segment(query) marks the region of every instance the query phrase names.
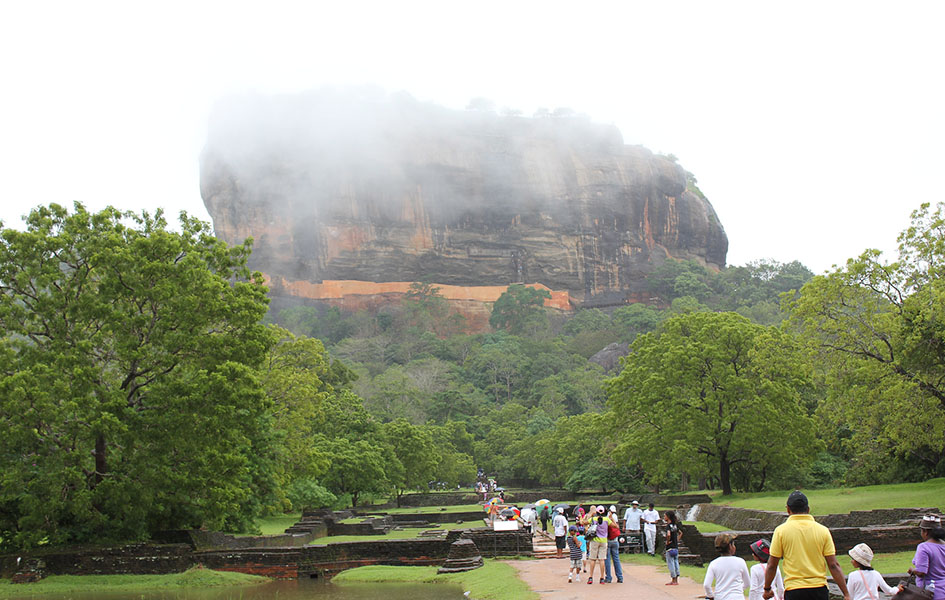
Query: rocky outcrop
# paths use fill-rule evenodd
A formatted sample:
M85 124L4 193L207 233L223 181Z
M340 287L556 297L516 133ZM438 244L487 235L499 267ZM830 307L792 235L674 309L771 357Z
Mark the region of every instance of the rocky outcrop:
M647 299L643 283L648 272L667 258L693 259L715 270L725 264L727 237L712 207L678 163L638 146L625 146L618 129L579 118L527 118L444 109L401 96L389 97L362 91L323 91L303 96L234 98L220 104L212 117L208 140L201 162L201 193L218 236L232 244L253 236L255 243L250 265L268 275L282 293L335 281L386 282L432 281L441 286L506 286L513 282L538 283L568 295L573 304L604 305Z
M589 361L600 365L606 373L611 373L620 367L620 359L629 353L629 344L625 343L617 343L616 342L608 345L590 357Z

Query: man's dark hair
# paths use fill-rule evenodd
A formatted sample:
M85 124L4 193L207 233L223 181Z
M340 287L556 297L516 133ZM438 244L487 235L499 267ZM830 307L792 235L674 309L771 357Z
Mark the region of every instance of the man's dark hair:
M791 512L797 514L809 513L809 505L807 497L803 493L798 490L794 490L789 496L786 503Z

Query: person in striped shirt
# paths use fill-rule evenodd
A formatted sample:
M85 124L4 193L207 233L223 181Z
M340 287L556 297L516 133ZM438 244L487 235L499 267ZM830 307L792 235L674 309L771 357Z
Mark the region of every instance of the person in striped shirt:
M570 584L575 577L577 583L580 583L580 575L583 565L583 554L580 541L578 538L578 528L574 525L569 526L569 535L567 539L567 543L569 550L570 566L568 578Z

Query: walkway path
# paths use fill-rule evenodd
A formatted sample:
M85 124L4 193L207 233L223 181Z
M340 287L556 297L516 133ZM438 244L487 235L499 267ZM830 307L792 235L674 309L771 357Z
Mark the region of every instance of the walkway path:
M570 562L566 559L546 559L544 560L528 560L506 561L517 570L520 578L528 584L531 589L539 593L541 600L601 600L635 598L650 600L691 600L704 594L701 582L697 583L686 577L680 577L678 586L668 586L664 585L669 579L668 574L654 566L622 564L624 579L624 584L613 583L601 585L596 581L591 585L586 585L586 574L582 573L581 583L567 583L567 568Z

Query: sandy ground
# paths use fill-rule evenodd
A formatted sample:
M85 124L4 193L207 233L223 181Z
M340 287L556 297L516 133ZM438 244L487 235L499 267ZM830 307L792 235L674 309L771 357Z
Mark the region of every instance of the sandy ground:
M541 600L616 599L637 598L651 600L685 599L690 600L704 595L702 585L684 577L679 577L679 586L666 586L670 576L655 566L633 565L623 564L624 584L614 583L600 585L597 580L591 585L586 585L586 574L582 573L581 583L567 583L568 559L544 559L542 560L508 561L519 573L519 577L529 585L531 589L539 593Z

